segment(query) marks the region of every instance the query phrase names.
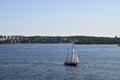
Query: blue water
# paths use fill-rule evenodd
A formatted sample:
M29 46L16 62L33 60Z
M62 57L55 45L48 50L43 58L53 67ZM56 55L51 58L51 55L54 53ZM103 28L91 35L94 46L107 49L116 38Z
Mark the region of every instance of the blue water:
M3 45L0 45L0 80L120 80L120 47L116 45L75 45L75 50L78 55L80 62L80 64L76 67L64 66L64 64L63 63L66 58L67 53L70 52L71 52L72 44L7 44Z

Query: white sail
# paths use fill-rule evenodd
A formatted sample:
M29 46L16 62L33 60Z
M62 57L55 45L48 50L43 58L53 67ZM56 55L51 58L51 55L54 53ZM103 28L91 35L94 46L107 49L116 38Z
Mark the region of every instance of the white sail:
M78 57L74 50L74 47L72 50L72 63L79 63Z
M71 56L72 63L76 63L76 59L74 51L74 47L72 50L72 58Z
M76 59L76 63L79 63L78 57L76 53L75 52Z

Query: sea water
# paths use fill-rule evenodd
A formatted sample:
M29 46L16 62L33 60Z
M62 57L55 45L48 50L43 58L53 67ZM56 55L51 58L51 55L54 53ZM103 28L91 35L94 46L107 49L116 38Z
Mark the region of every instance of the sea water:
M68 66L64 66L64 62L68 53L71 53L72 49L72 44L1 44L0 47L0 80L120 80L120 47L116 45L75 45L75 51L77 54L79 58L80 63L75 67Z

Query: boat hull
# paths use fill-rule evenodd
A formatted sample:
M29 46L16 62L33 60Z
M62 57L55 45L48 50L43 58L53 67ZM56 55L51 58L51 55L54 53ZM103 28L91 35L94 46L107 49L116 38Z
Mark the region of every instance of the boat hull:
M67 63L65 61L64 65L69 66L77 66L77 63L69 63L71 62Z

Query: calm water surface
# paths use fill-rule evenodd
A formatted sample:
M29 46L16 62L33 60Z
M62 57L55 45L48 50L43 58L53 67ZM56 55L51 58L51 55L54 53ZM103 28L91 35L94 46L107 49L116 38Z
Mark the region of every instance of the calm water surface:
M66 58L67 53L70 52L71 52L72 44L8 44L4 45L0 45L0 80L120 80L120 46L114 45L75 45L75 49L80 61L80 64L76 67L72 67L66 66L65 67L63 63Z

